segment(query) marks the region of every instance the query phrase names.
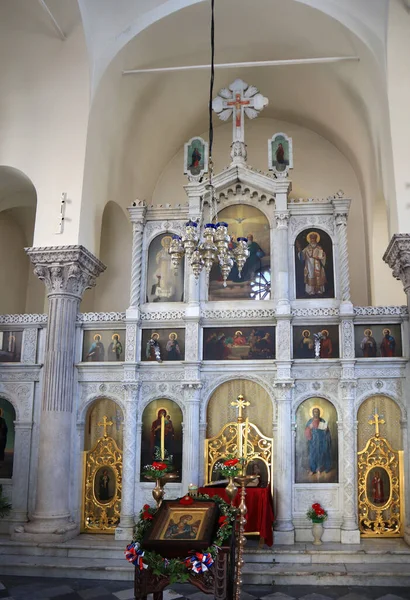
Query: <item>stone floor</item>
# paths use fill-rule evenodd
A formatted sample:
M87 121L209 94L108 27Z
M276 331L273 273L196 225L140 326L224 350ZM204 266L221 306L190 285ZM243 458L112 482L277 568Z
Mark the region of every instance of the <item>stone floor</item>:
M76 579L18 577L14 576L0 576L0 599L21 600L134 600L134 595L130 582ZM365 600L410 600L410 588L396 588L392 589L377 587L307 586L276 586L272 587L252 586L245 586L242 595L242 600ZM211 596L203 594L195 588L185 585L173 585L172 589L164 591L164 600L211 600Z

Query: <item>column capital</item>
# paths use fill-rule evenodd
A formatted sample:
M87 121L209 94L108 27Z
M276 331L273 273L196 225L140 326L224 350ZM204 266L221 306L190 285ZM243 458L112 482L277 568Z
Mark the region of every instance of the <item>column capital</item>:
M106 268L104 264L84 247L80 245L73 245L69 246L33 247L24 249L35 266L34 273L45 283L48 296L57 295L70 295L80 299L86 289L95 286L95 280Z
M145 201L135 200L131 206L127 209L129 213L131 222L138 225L140 224L143 225L145 221L146 214L147 208Z
M275 211L274 215L276 222L277 229L287 229L288 227L290 216L290 211L286 210L277 210L279 211Z
M383 257L384 262L386 262L393 271L393 277L401 280L406 294L410 292L410 234L394 234Z

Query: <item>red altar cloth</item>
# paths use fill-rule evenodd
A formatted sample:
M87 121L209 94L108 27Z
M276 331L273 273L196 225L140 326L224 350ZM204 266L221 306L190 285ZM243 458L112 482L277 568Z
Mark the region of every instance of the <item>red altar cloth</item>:
M258 532L268 546L273 546L273 533L272 531L274 519L272 495L269 488L256 488L248 487L246 490L246 496L245 500L247 508L247 522L245 528L245 533ZM199 488L199 494L207 494L210 496L218 495L224 500L229 503L229 501L224 488L206 487ZM239 506L240 500L240 493L239 489L234 502L234 506Z

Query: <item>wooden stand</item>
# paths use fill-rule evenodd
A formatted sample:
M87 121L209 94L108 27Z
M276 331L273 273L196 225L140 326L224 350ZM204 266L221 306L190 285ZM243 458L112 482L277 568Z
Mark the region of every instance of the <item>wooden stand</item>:
M194 574L190 576L188 583L193 585L206 594L212 594L216 600L231 600L233 596L234 544L234 540L232 540L232 544L221 548L215 561L211 569L201 574ZM153 593L153 600L163 600L163 591L169 584L169 578L165 576L160 576L154 575L150 569L139 570L136 566L135 570L134 591L136 600L147 600L147 595Z

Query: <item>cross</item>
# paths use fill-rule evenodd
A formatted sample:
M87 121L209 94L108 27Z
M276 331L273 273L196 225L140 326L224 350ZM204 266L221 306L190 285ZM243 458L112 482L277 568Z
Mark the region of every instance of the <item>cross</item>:
M379 437L380 433L379 432L379 425L385 424L386 423L384 419L379 419L379 416L376 410L374 417L375 418L370 420L367 422L371 425L375 425L376 433L375 432L376 437Z
M220 119L226 121L233 115L233 142L239 141L244 143L244 113L251 119L256 118L261 110L268 104L268 99L258 92L257 88L249 85L240 79L236 79L229 87L229 89L223 88L217 97L213 100L212 105L213 110L217 113Z
M238 408L238 422L242 422L243 420L242 412L243 410L246 406L250 406L250 402L249 401L245 401L243 395L239 395L236 401L231 401L231 406Z
M104 421L96 424L100 427L104 427L104 432L103 436L106 437L107 437L107 427L111 426L114 424L110 419L109 421L106 415L104 415L103 420Z

